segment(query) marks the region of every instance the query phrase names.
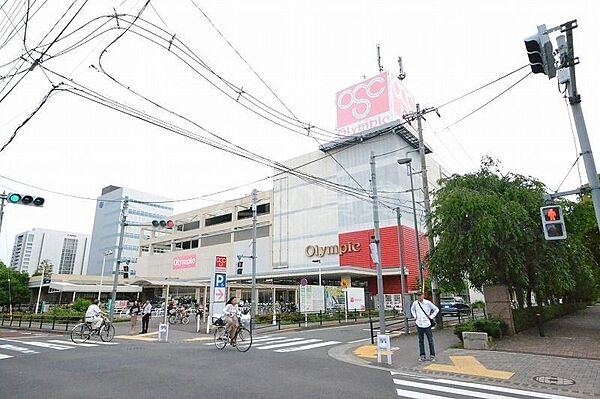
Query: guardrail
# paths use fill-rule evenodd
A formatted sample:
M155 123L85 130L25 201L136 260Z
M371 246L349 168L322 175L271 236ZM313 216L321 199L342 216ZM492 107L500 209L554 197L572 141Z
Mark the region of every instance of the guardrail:
M369 316L370 311L359 311L355 310L346 312L340 310L325 312L321 311L317 313L302 313L298 312L288 313L290 312L276 314L275 321L273 325L273 315L265 315L259 319L266 321L263 323L257 323L255 319L251 321L251 331L259 330L276 327L277 330L281 330L282 326L292 326L297 324L299 328L303 326L308 327L312 327L336 324L352 324L360 322L366 322Z
M84 320L84 316L62 316L37 314L27 314L23 313L10 316L9 314L2 313L0 316L0 326L5 327L24 328L28 329L41 330L62 331L64 325L64 331L68 331L69 325L72 326L81 322Z

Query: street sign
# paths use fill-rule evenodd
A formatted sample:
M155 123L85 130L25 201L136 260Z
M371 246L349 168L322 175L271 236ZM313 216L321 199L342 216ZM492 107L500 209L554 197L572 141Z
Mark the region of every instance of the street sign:
M377 336L377 363L381 363L381 354L387 355L387 363L392 365L391 356L391 349L390 336L381 334Z
M215 273L214 283L214 287L222 288L226 288L227 281L226 274L227 273Z
M215 268L218 269L222 269L226 270L227 266L227 257L223 256L216 256L215 259Z
M214 302L225 302L226 296L226 289L224 288L217 288L217 286L214 290Z

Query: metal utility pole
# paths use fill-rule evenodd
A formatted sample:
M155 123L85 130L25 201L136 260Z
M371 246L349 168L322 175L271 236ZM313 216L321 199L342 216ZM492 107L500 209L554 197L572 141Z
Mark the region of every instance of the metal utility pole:
M256 229L257 219L257 195L258 191L255 189L253 189L252 194L252 284L251 290L252 308L252 320L254 320L257 312L257 306L258 298L256 290L256 239L257 233Z
M4 210L5 202L7 197L6 196L6 192L4 191L0 197L0 230L1 232L2 222L3 222Z
M409 330L408 321L408 310L406 306L405 300L406 286L404 270L405 264L403 250L403 238L401 218L401 211L398 206L396 209L397 222L399 258L400 266L401 290L401 300L402 308L404 315L404 324L405 334L408 334Z
M575 67L577 60L574 54L573 33L573 29L577 27L577 21L575 20L566 23L561 26L561 31L566 32L567 56L564 61L566 61L564 67L568 67L569 77L566 83L568 91L568 98L571 108L580 144L581 151L587 175L597 223L600 229L600 184L591 147L581 106L581 97L577 90L576 82Z
M38 292L37 300L36 301L35 314L38 314L39 304L41 296L41 293L44 281L45 273L47 265L43 260L42 272L39 289Z
M434 247L433 237L431 233L431 229L430 216L431 210L429 194L425 149L423 136L421 119L423 118L423 114L420 109L420 104L416 104L416 113L419 148L419 152L421 160L421 172L423 192L424 203L426 222L426 235L428 239L429 247L429 251L432 251ZM432 296L433 303L439 308L440 306L440 302L437 281L434 275L431 276ZM443 327L443 321L440 313L437 314L436 321L439 329ZM421 268L421 259L419 259L419 264Z
M114 271L112 292L111 299L111 304L109 312L109 317L112 322L113 319L117 293L118 279L120 268L121 259L123 247L124 236L126 224L127 212L128 204L129 200L128 196L124 196L123 205L121 211L121 228L119 238L119 242L117 250L117 256L115 262L116 263Z
M376 255L373 260L375 261L377 274L377 290L378 294L377 296L379 308L379 326L380 334L385 334L386 329L385 322L385 307L384 294L382 270L380 251L380 234L378 210L378 200L376 180L375 157L374 151L371 151L370 159L371 175L371 181L373 204L374 241L376 248Z

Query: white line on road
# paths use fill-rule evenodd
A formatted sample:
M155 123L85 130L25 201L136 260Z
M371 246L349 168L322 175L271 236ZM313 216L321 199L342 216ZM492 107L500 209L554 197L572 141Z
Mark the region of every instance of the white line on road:
M485 399L506 399L507 397L503 395L499 395L495 394L468 390L455 388L444 386L439 386L428 383L422 383L402 380L398 379L394 379L394 384L399 385L431 391L438 391L455 394L469 396L476 394L478 398ZM404 392L402 395L406 395Z
M348 344L356 343L371 340L368 338L364 338L366 339L362 339L351 341L349 341Z
M25 354L35 354L40 353L33 350L27 348L9 344L2 344L1 346L0 344L0 349L11 350L9 351L14 351Z
M59 350L74 349L70 346L61 345L49 343L37 341L27 341L9 340L12 342L18 343L24 345L28 345L40 347L54 349Z
M67 341L61 340L48 340L47 342L57 343L63 345L68 345L76 347L80 346L85 347L94 347L98 346L98 344L86 343L75 343Z
M304 340L306 338L287 338L289 339L279 340L274 340L264 341L256 343L255 344L254 340L252 344L254 348L255 347L265 345L269 345L274 344L272 343L279 344L284 342L288 342Z
M10 355L0 354L0 360L5 359L11 358L14 357Z
M275 352L284 353L288 352L292 352L311 349L330 345L338 344L341 342L335 341L325 341L327 342L322 342L298 347L290 348L275 350Z
M272 349L297 345L301 345L318 342L322 340L316 339L304 339L306 340L292 342L280 343L275 344L257 348L263 350L268 349Z
M400 389L395 390L397 391L398 396L400 396L404 398L419 399L453 399L453 398L445 396L434 395L422 392L408 391Z

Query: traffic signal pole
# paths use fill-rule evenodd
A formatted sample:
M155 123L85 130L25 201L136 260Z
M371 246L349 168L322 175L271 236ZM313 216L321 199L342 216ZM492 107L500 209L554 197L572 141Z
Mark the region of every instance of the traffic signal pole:
M256 289L256 245L257 233L256 229L257 221L257 197L258 191L255 189L253 189L252 194L252 278L251 289L252 309L251 314L253 322L256 316L257 310L258 297Z
M109 311L109 318L112 322L114 316L114 312L116 299L119 272L123 247L124 236L126 224L127 212L128 204L129 200L128 196L124 196L123 205L121 211L121 222L120 229L119 242L117 251L116 264L114 270L113 283L111 299L111 305Z
M572 31L577 25L576 21L571 21L561 26L566 35L568 56L567 57L567 64L569 71L569 79L566 83L568 91L568 98L571 108L580 144L581 152L587 175L593 204L598 227L600 230L600 184L590 143L584 118L581 105L581 97L577 91L575 70L576 60L574 53L573 36Z
M4 209L6 198L6 192L4 191L0 197L0 233L1 231L4 213Z
M377 283L377 296L379 311L379 328L380 334L385 334L386 329L385 316L385 305L384 290L380 250L380 231L378 209L378 199L376 179L375 156L374 152L371 151L370 159L371 177L373 208L374 240L377 249L376 252L376 261Z

